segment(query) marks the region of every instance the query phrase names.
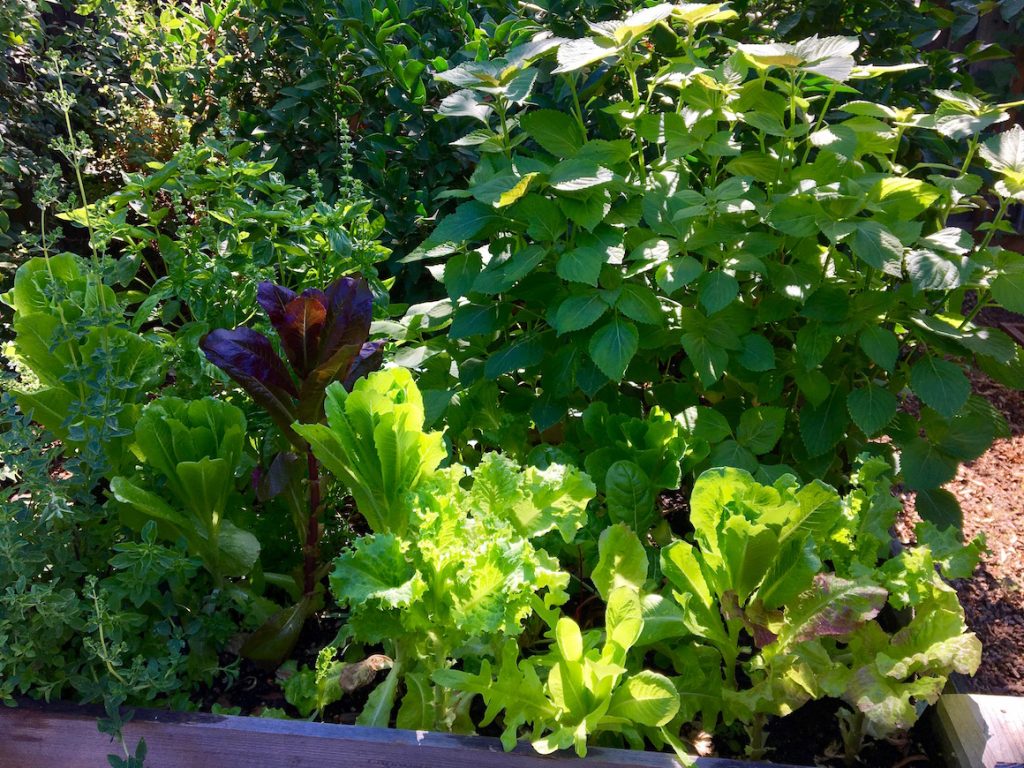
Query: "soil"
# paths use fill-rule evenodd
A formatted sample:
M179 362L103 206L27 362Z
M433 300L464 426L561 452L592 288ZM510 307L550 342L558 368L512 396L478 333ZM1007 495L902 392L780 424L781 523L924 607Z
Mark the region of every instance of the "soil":
M975 461L962 465L955 479L945 486L959 501L963 510L965 537L985 536L988 548L973 578L953 583L965 608L968 627L977 634L983 645L982 663L975 677L958 680L963 689L973 693L1024 695L1024 559L1020 555L1020 537L1024 531L1024 392L1011 391L982 375L973 375L973 391L985 397L1005 415L1012 435L997 441L987 453ZM912 526L917 517L912 498L905 496L904 501L906 513L898 529L905 544L913 541Z
M840 768L845 766L842 742L836 714L843 706L838 700L823 699L810 702L787 717L771 721L768 725L768 761L792 765ZM858 755L859 759L854 765L876 768L894 768L940 766L944 764L937 753L930 746L938 743L925 717L907 733L888 740L866 739ZM720 755L742 758L742 752L731 756L724 748Z

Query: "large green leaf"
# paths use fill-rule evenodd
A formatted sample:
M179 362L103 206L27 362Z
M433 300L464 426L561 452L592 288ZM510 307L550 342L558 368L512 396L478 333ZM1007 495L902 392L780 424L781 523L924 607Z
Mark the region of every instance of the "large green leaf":
M958 462L927 440L916 438L908 443L900 446L900 467L904 482L911 490L927 490L937 488L955 478Z
M898 220L911 220L930 207L942 195L939 189L925 182L907 177L890 177L879 180L871 191L870 198L877 209Z
M992 282L991 289L993 298L1003 307L1013 312L1024 313L1024 267L1015 271L1002 273Z
M556 264L556 271L559 277L567 281L587 284L596 287L601 269L608 259L606 250L596 246L580 246L565 252L559 257Z
M879 432L892 421L897 411L897 399L889 390L872 383L863 387L852 390L847 397L847 408L851 417L856 425L868 436L873 436Z
M970 383L960 366L933 355L926 355L911 368L911 385L914 392L927 405L947 418L954 416L965 405L970 394Z
M261 547L257 538L250 532L237 527L227 519L220 522L217 536L218 558L218 565L221 573L227 576L244 576L250 573L259 558Z
M700 332L690 331L683 334L681 338L681 343L697 373L701 383L705 387L710 387L723 376L728 365L729 355L727 351L714 343L712 339Z
M571 158L560 163L552 169L548 180L550 185L561 192L577 192L600 186L611 182L614 178L614 173L610 170L591 160L580 158Z
M1024 130L1018 125L1014 125L1008 130L999 133L985 141L979 149L979 154L989 165L994 170L1001 173L1009 173L1024 174Z
M357 381L351 394L339 383L329 385L325 404L328 424L296 424L294 428L311 446L317 458L349 488L359 510L375 532L403 532L409 523L408 495L425 478L430 476L447 455L440 433L424 431L423 399L409 372L400 367L375 372Z
M369 601L376 601L389 608L408 607L423 594L425 586L404 554L402 542L390 533L358 538L352 549L338 557L330 577L332 591L341 600L349 604L355 605Z
M626 523L635 531L643 533L653 525L656 516L654 491L651 481L641 468L632 461L621 460L612 464L607 471L605 483L609 517L614 521Z
M598 292L570 296L559 305L552 320L552 325L559 334L585 329L598 320L607 310L608 306Z
M615 316L595 332L587 346L591 358L605 376L614 381L620 381L625 374L626 369L637 351L639 344L639 333L633 323L619 316Z
M655 293L645 285L634 283L626 283L621 286L618 298L615 303L615 309L636 322L648 324L661 324L664 319L663 310Z
M899 239L883 225L875 221L869 220L857 223L852 240L853 254L870 266L891 275L898 277L902 276L903 247Z
M607 714L612 717L621 717L642 725L653 726L661 726L667 724L675 715L679 708L679 696L671 681L662 675L648 670L644 670L626 679L614 692Z
M800 409L799 420L800 433L809 455L813 457L823 455L832 449L845 435L849 420L846 408L846 393L837 386L822 403L817 405L806 404Z
M557 157L572 157L583 144L583 137L578 124L568 114L548 109L540 109L527 112L521 119L521 128L546 151Z
M603 600L607 600L612 591L620 587L627 587L639 592L647 579L649 565L645 548L632 528L623 523L616 523L605 528L600 535L598 543L599 559L590 576Z
M769 406L761 406L746 410L741 416L736 435L739 443L758 455L766 453L772 450L783 434L787 410L781 407Z
M899 340L891 331L876 325L872 325L863 330L859 338L860 347L871 360L885 370L890 372L894 370L899 353Z

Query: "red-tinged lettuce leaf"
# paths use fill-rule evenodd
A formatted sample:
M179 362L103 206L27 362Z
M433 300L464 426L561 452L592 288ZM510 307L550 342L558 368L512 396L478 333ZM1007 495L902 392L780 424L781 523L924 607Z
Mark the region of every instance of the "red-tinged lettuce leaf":
M269 282L261 282L258 289L257 300L266 312L281 340L282 346L291 365L300 378L304 378L317 364L322 329L327 318L328 299L324 292L311 288L298 295L288 289Z
M303 295L290 302L286 308L284 325L278 329L283 347L293 368L300 378L305 378L318 362L318 352L321 334L327 315L326 306L315 297Z
M367 341L372 317L373 296L366 281L361 278L343 277L326 289L327 315L319 352L319 364L323 364L335 357L340 348L351 346L358 348Z
M220 368L245 389L256 402L267 411L270 416L292 442L304 447L304 443L291 431L291 424L296 420L293 399L299 395L285 366L265 336L249 328L241 327L233 330L217 329L206 335L200 342L200 346L209 360Z
M846 580L827 573L816 574L813 587L798 598L796 602L785 611L785 624L779 633L781 644L800 642L824 636L845 636L876 616L885 604L889 593L885 589L869 582Z

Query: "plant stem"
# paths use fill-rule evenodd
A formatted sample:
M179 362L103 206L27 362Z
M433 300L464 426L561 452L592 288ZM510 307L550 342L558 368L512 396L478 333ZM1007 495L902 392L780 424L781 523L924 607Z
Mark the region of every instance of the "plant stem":
M569 83L574 105L574 114L581 130L584 144L588 140L587 135L587 131L583 115L576 84L576 78L574 74L567 78Z
M829 108L838 88L838 83L834 83L828 94L821 111L815 123L814 127L805 140L805 149L801 161L801 165L805 164L810 153L811 147L810 135L818 131L821 127L827 114ZM791 106L795 104L791 97ZM795 117L791 115L791 123Z
M976 252L981 253L985 251L989 246L993 238L998 230L998 226L1002 221L1006 214L1010 202L1008 198L1001 198L998 210L982 242L979 246ZM960 330L964 328L973 321L984 307L988 305L990 296L988 292L983 293L979 292L976 304L959 325Z
M95 243L95 235L89 210L89 206L80 165L80 157L79 150L70 119L70 113L66 105L62 109L71 153L70 160L74 171L80 195L89 238L89 244L94 264L99 276L99 261ZM67 96L64 88L62 75L59 66L56 73L59 92L62 105L67 104ZM97 290L100 307L105 313L107 309L103 292L101 280Z
M766 733L764 729L766 717L764 713L755 713L751 724L750 735L751 742L749 748L749 757L754 760L762 760L767 751L766 748Z
M507 158L511 161L511 144L509 140L506 114L507 108L502 99L496 101L495 106L499 116L501 128L503 149Z
M864 712L856 711L850 719L842 718L841 723L846 722L846 728L841 728L844 747L844 763L848 766L855 765L862 745L865 720Z
M320 491L319 466L311 448L307 448L307 464L309 483L309 512L307 526L307 535L304 550L304 594L309 595L315 591L315 574L317 569L318 555Z
M96 613L98 635L101 648L102 648L104 664L112 676L122 684L126 683L125 679L116 669L111 662L104 632L103 625L103 619L97 589L94 583L91 591L91 595Z
M631 55L627 60L627 66L633 99L633 114L632 118L636 148L638 159L641 182L646 182L647 174L643 145L639 129L639 123L640 95L637 74L638 65Z

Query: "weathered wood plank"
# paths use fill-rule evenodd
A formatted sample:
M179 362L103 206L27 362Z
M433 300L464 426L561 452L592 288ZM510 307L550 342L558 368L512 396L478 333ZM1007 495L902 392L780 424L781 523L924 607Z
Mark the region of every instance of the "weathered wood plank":
M511 753L504 753L498 740L489 738L244 717L138 710L124 732L130 746L143 737L148 745L147 768L580 768L676 768L680 765L671 754L592 748L584 764L572 755L542 756L524 743ZM96 731L96 709L30 704L12 709L0 709L0 768L97 768L107 764L106 756L115 751L108 737ZM703 757L697 761L698 768L757 768L755 763ZM787 768L774 763L771 768Z
M936 705L936 716L947 747L951 768L996 768L997 764L1024 764L1024 698L1019 697L969 694L945 694Z

